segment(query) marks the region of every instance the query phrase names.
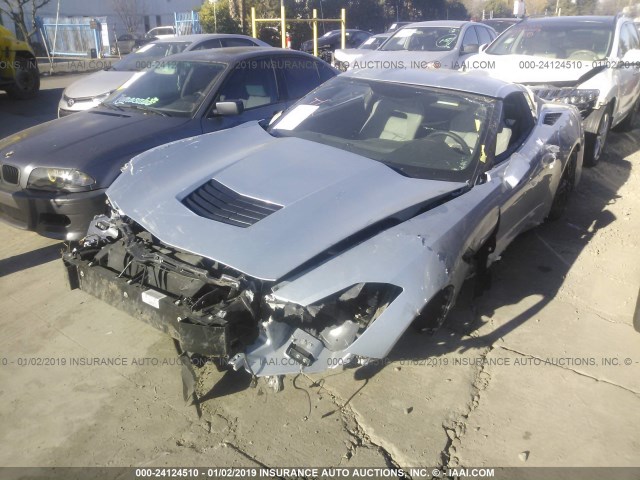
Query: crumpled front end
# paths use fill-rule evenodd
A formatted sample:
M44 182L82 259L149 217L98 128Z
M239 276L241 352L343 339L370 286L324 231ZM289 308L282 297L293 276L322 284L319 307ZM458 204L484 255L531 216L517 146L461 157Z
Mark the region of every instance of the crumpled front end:
M168 334L179 342L181 350L227 361L237 370L243 368L254 376L272 376L303 371L316 372L347 363L355 357L348 349L402 292L400 287L380 282L356 283L309 302L290 302L278 295L278 291L296 282L276 282L257 279L209 259L162 244L148 232L131 220L114 212L110 217L102 215L95 218L80 246L65 254L63 258L71 288L79 288Z

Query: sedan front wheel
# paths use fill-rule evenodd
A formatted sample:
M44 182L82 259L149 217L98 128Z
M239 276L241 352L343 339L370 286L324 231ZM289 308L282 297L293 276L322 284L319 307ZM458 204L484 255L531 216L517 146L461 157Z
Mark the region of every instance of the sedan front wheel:
M600 120L596 134L590 133L586 134L586 147L584 161L584 165L591 167L597 165L601 157L606 144L611 124L611 105L608 105L605 109Z

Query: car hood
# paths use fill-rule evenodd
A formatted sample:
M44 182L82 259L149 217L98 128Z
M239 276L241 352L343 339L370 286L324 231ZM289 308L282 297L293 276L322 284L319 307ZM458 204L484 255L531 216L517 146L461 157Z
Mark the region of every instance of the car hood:
M367 49L357 49L339 49L335 50L334 55L334 59L337 61L352 63L356 59L361 57L367 53Z
M0 158L10 158L10 163L24 169L39 167L76 168L94 177L100 185L105 172L116 162L119 166L122 159L128 160L134 155L157 145L178 139L181 128L188 119L138 113L118 112L98 107L85 112L80 112L27 129L0 140Z
M468 70L481 69L487 71L489 75L506 81L525 85L567 83L577 83L579 79L594 68L593 61L589 60L566 60L527 55L492 55L483 53L466 59L464 63L468 66Z
M402 176L381 163L325 145L292 137L276 138L268 134L255 121L228 130L191 138L156 148L135 158L123 171L107 192L113 206L168 245L212 259L256 278L275 281L345 239L407 208L463 188L466 184L415 179ZM183 199L211 179L243 196L283 207L246 228L231 225L199 216L182 203Z
M132 77L137 72L108 70L104 70L93 73L74 82L65 89L64 93L67 97L76 99L79 98L89 98L102 95L114 91Z
M456 50L440 52L418 51L390 51L370 50L355 60L353 64L355 68L390 68L421 69L425 68L425 63L430 62L439 62L440 64L435 68L452 68L453 63L458 57Z

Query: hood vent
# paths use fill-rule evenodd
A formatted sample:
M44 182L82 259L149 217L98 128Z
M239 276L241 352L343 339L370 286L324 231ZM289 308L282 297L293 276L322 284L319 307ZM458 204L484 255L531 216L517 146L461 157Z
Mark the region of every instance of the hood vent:
M223 223L245 228L254 224L282 208L282 206L242 195L230 189L219 182L213 179L199 187L183 199L182 203L194 213L199 216Z
M549 113L545 115L543 122L546 125L554 125L558 119L562 114L561 112L552 112L554 113Z

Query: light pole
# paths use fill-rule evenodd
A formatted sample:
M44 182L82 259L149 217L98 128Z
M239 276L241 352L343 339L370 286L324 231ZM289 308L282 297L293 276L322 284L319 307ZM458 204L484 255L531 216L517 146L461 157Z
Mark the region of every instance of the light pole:
M211 0L213 1L214 9L214 33L217 33L217 11L216 6L217 0Z

